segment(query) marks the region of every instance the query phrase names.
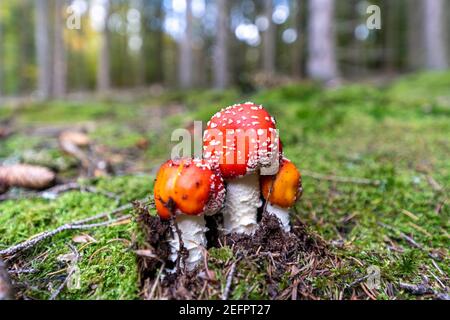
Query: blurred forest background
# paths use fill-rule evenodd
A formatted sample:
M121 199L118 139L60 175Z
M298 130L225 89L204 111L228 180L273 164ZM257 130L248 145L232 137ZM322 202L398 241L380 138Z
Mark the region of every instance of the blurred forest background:
M450 4L444 0L376 0L369 2L362 0L339 1L331 0L150 0L28 0L4 1L0 2L0 97L31 95L40 98L61 98L68 94L93 91L108 92L112 89L147 88L151 86L156 90L162 85L168 88L218 88L236 87L245 92L260 86L276 85L294 79L309 78L328 81L339 79L358 79L392 75L424 69L447 69L449 64ZM367 10L372 4L380 7L381 29L369 30L367 21L373 13Z
M320 251L299 250L295 265L263 255L237 255L235 246L210 247L206 274L215 276L208 281L199 276L198 289L181 291L193 299L219 299L236 266L230 299L450 299L450 160L450 0L146 0L0 0L0 169L11 178L0 180L0 259L4 259L20 299L170 299L159 280L147 278L150 273L137 262L154 258L139 220L140 210L132 210L132 200L151 199L155 172L168 157L175 142L170 135L178 128L192 129L193 120L206 121L222 107L249 100L262 105L275 117L283 142L283 153L301 169L304 194L291 213L292 224L308 226L305 249L312 239L324 238L333 257ZM44 168L56 186L29 185L29 178L46 176L24 173L23 164ZM51 230L63 230L51 239L44 238L12 257L10 248ZM364 281L373 265L381 271L380 287L370 289ZM93 225L77 225L84 230L72 232L64 228L78 221L91 221ZM65 286L73 280L79 283L78 288Z

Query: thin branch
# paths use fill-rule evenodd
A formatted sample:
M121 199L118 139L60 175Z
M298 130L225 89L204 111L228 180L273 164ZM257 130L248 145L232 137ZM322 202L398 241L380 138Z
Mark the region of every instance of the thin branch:
M327 175L310 171L304 170L302 172L302 176L306 176L317 180L321 180L333 182L344 183L348 183L366 185L378 186L382 183L381 182L380 180L374 180L362 178L347 177L331 175Z
M125 215L118 218L103 222L90 224L73 223L65 224L53 230L45 232L33 237L30 239L18 244L8 248L0 251L0 256L11 256L16 254L21 251L29 249L33 247L37 244L58 234L68 230L83 230L107 226L130 218L132 215Z
M416 242L413 238L398 230L393 227L383 223L379 222L378 224L383 227L394 232L399 234L399 236L407 242L407 243L416 248L426 251L424 247L420 244Z
M235 272L237 263L240 260L236 260L232 265L229 274L228 274L226 283L222 296L222 300L228 300L230 292L231 292L231 287Z
M8 194L0 195L0 201L25 199L40 198L50 200L54 200L60 195L67 192L72 191L78 191L85 192L102 195L111 199L118 201L121 200L119 196L111 192L100 190L94 187L90 186L84 186L76 182L70 182L65 184L55 186L46 190L38 192L30 192L18 194Z
M348 284L345 285L347 289L351 288L364 281L368 279L371 275L369 274L366 275L353 281L352 283Z
M414 295L418 295L433 294L435 293L435 291L425 283L416 285L405 283L400 282L399 285L400 288Z
M159 283L159 280L165 267L165 264L163 263L158 273L154 283L152 287L149 295L148 300L152 300L155 293L157 287Z
M130 203L121 206L111 211L104 212L87 218L76 221L70 224L74 225L87 224L85 223L89 222L103 218L108 218L129 209L133 209L133 205L134 204Z

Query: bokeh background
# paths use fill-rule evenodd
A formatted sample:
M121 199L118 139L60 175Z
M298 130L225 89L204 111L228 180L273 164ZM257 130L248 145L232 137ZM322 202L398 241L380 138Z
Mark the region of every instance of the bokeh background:
M449 59L450 1L442 0L297 0L72 0L0 0L0 170L16 164L37 165L55 172L57 189L31 190L17 185L0 191L0 251L58 226L102 213L105 227L63 232L13 257L3 257L17 288L17 299L128 299L172 297L137 265L138 259L151 259L153 254L129 203L144 198L152 215L156 214L151 205L155 172L170 156L172 131L181 127L191 131L194 120L208 121L219 109L239 102L252 101L264 105L276 119L285 154L302 172L304 194L290 213L293 225L305 224L305 245L298 253L297 264L277 263L272 267L268 258L238 260L231 247L209 248L208 267L214 278L195 282L193 287L176 291L184 298L220 299L231 265L237 264L229 299L448 299L450 283L450 192L450 84ZM380 286L368 287L365 276L375 267L380 270ZM64 282L76 265L78 288L67 288ZM321 244L323 239L330 256L309 250L309 243ZM108 213L124 205L128 208L114 216ZM382 29L370 29L379 15Z
M355 80L377 77L385 78L402 73L426 69L443 70L448 68L449 53L450 6L445 0L345 1L324 0L312 1L290 0L128 0L58 0L20 0L0 2L0 93L2 97L31 95L43 98L59 98L71 93L136 88L147 88L152 85L161 85L167 88L222 88L234 87L245 91L252 90L259 85L275 84L293 79L309 78L322 80L345 79ZM378 5L381 29L368 30L367 20L376 11L367 11L370 5Z

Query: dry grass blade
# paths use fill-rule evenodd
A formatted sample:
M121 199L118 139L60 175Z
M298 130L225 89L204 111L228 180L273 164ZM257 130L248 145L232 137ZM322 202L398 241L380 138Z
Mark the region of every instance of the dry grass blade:
M236 270L236 266L239 260L238 260L234 262L233 263L230 269L229 273L227 277L226 283L222 296L222 300L228 300L230 292L231 292L231 287L234 275Z

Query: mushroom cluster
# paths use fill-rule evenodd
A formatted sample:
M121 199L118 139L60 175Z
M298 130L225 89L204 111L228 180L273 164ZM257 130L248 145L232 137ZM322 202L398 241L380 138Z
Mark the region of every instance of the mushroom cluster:
M226 107L213 115L207 125L203 138L203 159L186 158L166 161L159 169L154 188L154 197L157 211L161 219L171 219L173 223L171 236L168 240L171 248L170 260L189 270L193 270L202 261L207 241L205 236L206 226L204 215L211 215L221 212L223 216L223 229L225 233L236 233L252 235L258 227L258 211L265 201L265 211L279 219L280 227L286 232L290 232L289 209L302 194L301 175L295 165L283 156L275 119L262 106L249 102Z

